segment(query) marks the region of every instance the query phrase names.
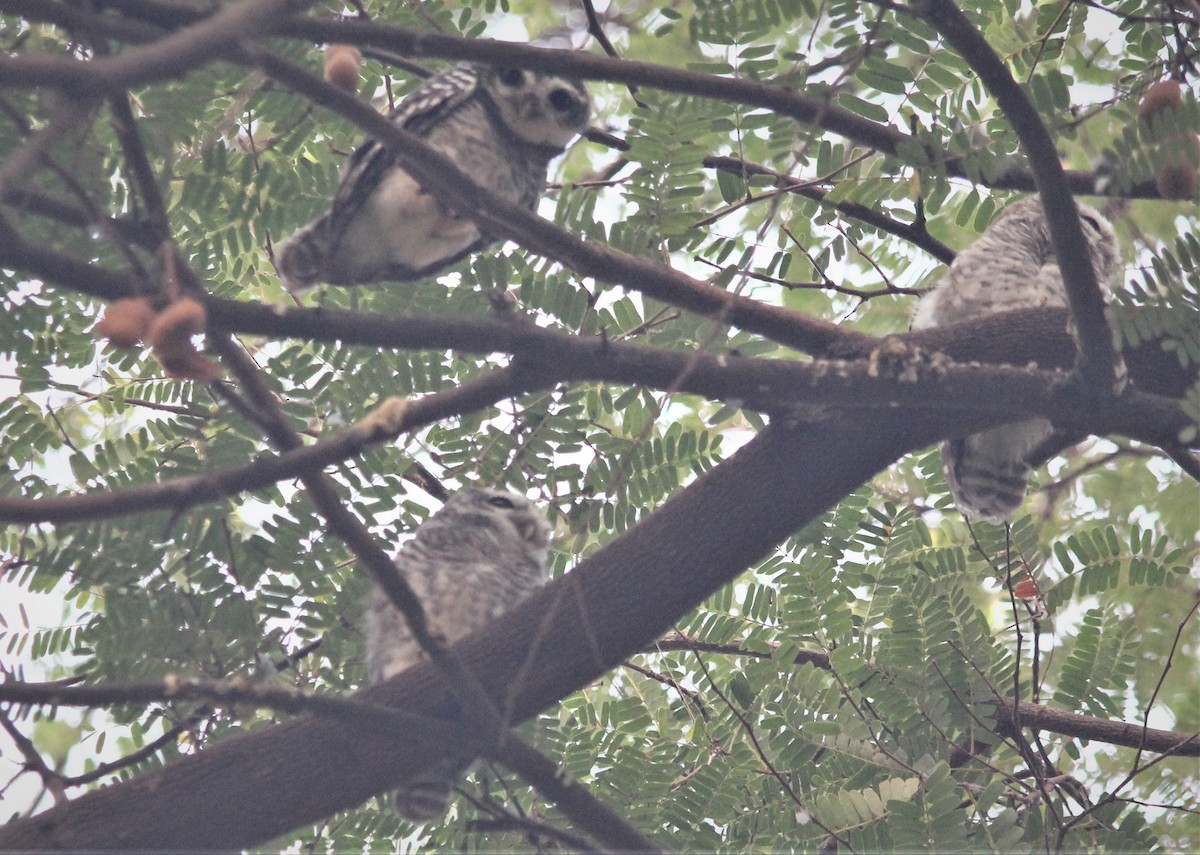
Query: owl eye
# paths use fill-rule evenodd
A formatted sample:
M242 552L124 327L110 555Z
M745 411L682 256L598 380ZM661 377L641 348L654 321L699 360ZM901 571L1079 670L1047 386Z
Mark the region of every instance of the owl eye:
M1102 234L1103 230L1099 222L1096 218L1089 214L1084 213L1079 216L1081 216L1081 220L1089 225L1095 233Z
M572 93L565 89L560 88L551 92L548 99L551 106L556 110L564 113L573 110L577 102L576 98Z
M487 499L489 504L495 507L503 509L513 509L516 507L510 499L498 496Z
M498 75L500 82L506 86L513 88L518 88L524 85L525 79L525 74L522 69L511 68L501 70Z

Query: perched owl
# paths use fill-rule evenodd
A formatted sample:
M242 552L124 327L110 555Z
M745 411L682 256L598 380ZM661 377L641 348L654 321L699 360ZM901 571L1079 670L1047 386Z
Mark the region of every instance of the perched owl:
M426 80L397 106L390 118L396 125L423 138L478 183L505 198L532 210L543 193L548 166L587 125L591 102L581 81L514 68L461 64ZM330 212L301 229L280 247L275 261L286 288L296 292L319 282L348 285L387 280L413 280L425 277L494 241L469 218L460 215L424 192L418 182L397 166L385 145L370 139L356 149L342 171Z
M475 488L457 492L417 530L415 537L403 546L394 563L422 603L431 627L451 644L478 629L531 594L546 580L544 562L551 529L543 513L530 501L518 495L494 489ZM369 596L366 618L366 663L371 684L393 677L420 661L424 654L412 637L405 619L378 587ZM473 757L450 757L394 795L398 814L420 823L440 817L446 811L455 780L472 765Z
M1046 306L1061 307L1068 303L1040 200L1036 195L1011 204L998 215L978 241L958 255L932 291L922 298L915 311L912 328L920 329L949 324L999 312ZM1011 519L1024 501L1029 470L1026 456L1053 433L1049 421L1037 417L942 443L941 452L951 491L960 510L970 515L996 521ZM1111 224L1091 207L1077 206L1095 275L1103 287L1110 287L1118 268L1119 247Z

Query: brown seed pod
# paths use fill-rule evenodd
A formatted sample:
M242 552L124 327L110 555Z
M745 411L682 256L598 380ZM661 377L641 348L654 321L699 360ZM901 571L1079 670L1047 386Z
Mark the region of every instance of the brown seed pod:
M216 379L221 373L219 367L200 353L191 340L193 335L203 332L206 326L206 313L203 305L195 299L183 298L174 302L156 317L150 327L148 339L155 357L170 376L182 379L190 379L206 382Z
M157 315L149 329L149 343L155 347L173 341L190 339L190 336L204 332L206 325L206 312L203 304L193 298L181 298L170 305Z
M98 321L93 330L95 335L106 339L114 346L120 348L132 348L145 338L156 315L147 297L117 299L107 307L102 318Z
M1194 198L1197 188L1198 175L1197 168L1190 163L1179 162L1172 164L1167 164L1159 167L1155 176L1155 184L1160 196L1165 199L1188 200Z
M1140 103L1137 110L1138 119L1143 122L1149 123L1153 116L1165 110L1178 108L1182 103L1182 95L1180 82L1170 79L1165 79L1154 84L1147 90Z
M169 376L179 379L187 379L203 382L210 382L219 378L222 373L218 365L207 358L188 341L187 346L169 354L162 354L157 350L153 351L164 369Z
M362 59L361 52L353 45L338 43L329 45L325 52L324 65L324 75L326 80L333 85L351 94L355 94L360 80Z

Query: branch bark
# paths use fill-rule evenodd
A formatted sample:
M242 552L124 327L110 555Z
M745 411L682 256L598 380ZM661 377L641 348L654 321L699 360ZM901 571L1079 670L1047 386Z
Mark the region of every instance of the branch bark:
M455 646L454 651L501 709L511 704L514 722L526 719L588 683L665 632L682 615L904 451L933 441L914 421L882 411L874 417L794 427L772 425L739 452L680 493L634 529L488 627ZM429 742L403 746L369 730L323 721L297 720L225 741L155 772L83 796L69 804L0 830L0 848L238 848L264 842L294 827L354 805L430 767L439 747ZM423 665L355 696L358 700L385 704L419 715L438 715L451 699L433 666ZM338 781L337 787L314 787L314 781ZM531 651L530 638L542 639ZM697 528L697 518L712 522ZM862 450L845 456L846 447Z
M453 348L462 352L516 353L514 365L483 374L463 384L399 404L394 400L337 435L238 467L118 491L38 498L0 497L0 521L20 523L85 521L156 510L173 512L264 487L357 456L371 446L442 419L480 409L504 399L571 380L603 380L729 400L785 418L796 406L833 405L851 410L889 407L921 420L939 440L1024 415L1041 414L1085 433L1119 433L1168 447L1191 421L1175 402L1197 378L1196 365L1188 369L1152 341L1128 352L1137 390L1109 405L1095 408L1059 387L1056 373L1000 365L1015 352L1049 366L1070 364L1072 350L1062 309L1032 309L891 338L889 345L903 345L893 366L868 350L854 361L800 362L678 352L573 336L522 323L425 317L395 318L327 310L293 309L278 313L267 307L211 299L213 323L259 333L338 341L345 336L361 344L383 347ZM963 364L927 364L916 349L950 353Z
M1101 395L1118 394L1124 386L1125 368L1113 344L1113 335L1104 313L1104 300L1095 272L1087 261L1090 256L1073 198L1053 140L1033 105L994 50L952 0L918 0L913 7L937 29L968 63L995 99L1015 132L1026 155L1042 202L1071 311L1079 354L1078 369L1083 380Z

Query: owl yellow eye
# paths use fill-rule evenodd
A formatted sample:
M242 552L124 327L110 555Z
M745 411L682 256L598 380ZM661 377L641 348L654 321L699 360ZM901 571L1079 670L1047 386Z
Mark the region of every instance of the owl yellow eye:
M498 496L488 499L489 504L495 507L505 509L513 509L515 506L511 500Z
M515 88L523 86L525 81L525 72L521 69L504 69L499 72L498 77L501 83L508 87Z

